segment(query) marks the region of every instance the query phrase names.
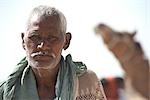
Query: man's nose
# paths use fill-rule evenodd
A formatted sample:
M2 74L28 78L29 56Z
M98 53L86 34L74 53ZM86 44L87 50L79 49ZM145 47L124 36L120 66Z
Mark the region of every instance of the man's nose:
M45 49L43 50L48 49L49 49L49 45L46 41L42 41L38 44L37 48L40 49Z

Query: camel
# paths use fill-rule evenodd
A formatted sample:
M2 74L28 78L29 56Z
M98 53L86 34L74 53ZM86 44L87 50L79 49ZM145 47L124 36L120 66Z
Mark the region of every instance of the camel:
M136 32L131 33L127 32L119 32L115 30L104 24L100 24L95 27L95 32L96 34L101 36L105 45L108 47L109 51L111 51L119 62L121 66L125 73L125 83L126 93L128 100L145 100L149 99L150 81L150 77L149 79L150 72L149 68L150 68L149 64L149 60L147 59L141 46L139 42L134 38L136 34Z

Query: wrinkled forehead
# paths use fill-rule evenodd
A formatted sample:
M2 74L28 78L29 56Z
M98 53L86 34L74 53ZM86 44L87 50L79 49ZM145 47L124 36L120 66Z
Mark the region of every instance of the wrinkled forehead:
M31 16L28 22L27 29L27 30L31 28L33 26L38 26L36 25L41 26L46 28L47 27L53 27L51 26L55 27L60 28L62 27L61 22L59 18L60 17L56 15L54 16L55 15L51 16L47 16L41 15L43 16L38 16L38 14L35 14Z
M43 23L46 25L52 24L56 25L55 24L61 25L61 23L60 19L58 15L46 16L42 15L42 16L37 15L39 14L33 14L30 18L28 22L28 23L32 25L32 24Z

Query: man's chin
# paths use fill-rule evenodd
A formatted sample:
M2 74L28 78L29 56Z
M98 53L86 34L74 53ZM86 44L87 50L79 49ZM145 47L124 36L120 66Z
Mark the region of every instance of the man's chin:
M41 62L45 62L53 60L54 58L50 56L35 56L33 59L36 61Z
M32 67L34 68L44 70L50 69L54 69L56 67L52 66L45 66L41 67Z
M35 64L37 65L32 65L33 68L40 69L51 69L55 68L55 65L53 64Z
M57 60L51 57L49 58L42 58L40 57L38 58L39 57L35 58L29 59L29 63L31 67L39 69L52 69L56 67L59 62L59 60Z
M41 69L51 69L56 68L54 67L58 64L56 64L52 61L49 61L42 60L38 61L33 61L35 62L30 65L34 68Z

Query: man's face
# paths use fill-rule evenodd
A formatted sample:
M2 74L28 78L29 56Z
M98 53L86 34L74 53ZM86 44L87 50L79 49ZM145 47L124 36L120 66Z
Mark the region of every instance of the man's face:
M27 31L23 36L23 46L26 51L27 58L30 65L31 66L35 68L45 68L43 69L53 68L57 66L61 58L62 49L63 49L65 42L65 35L61 30L60 22L56 17L52 16L47 17L43 18L44 17L40 18L36 17L36 15L31 18L30 24Z

